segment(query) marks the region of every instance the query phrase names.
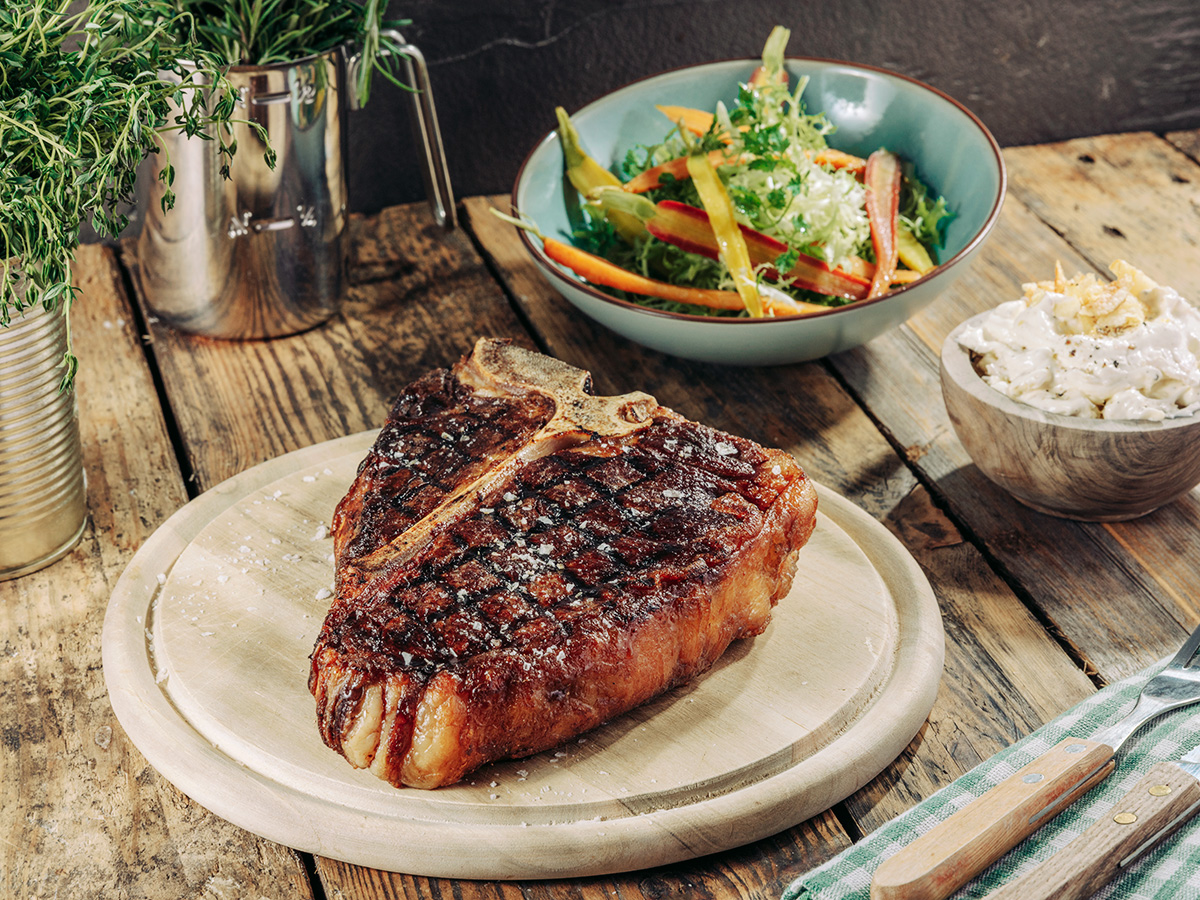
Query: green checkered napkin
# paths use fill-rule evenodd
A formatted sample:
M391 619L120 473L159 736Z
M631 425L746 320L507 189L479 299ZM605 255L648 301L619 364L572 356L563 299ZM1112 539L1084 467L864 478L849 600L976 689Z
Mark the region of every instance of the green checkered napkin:
M922 803L883 826L824 865L805 874L786 888L782 900L867 900L873 870L883 860L1022 767L1067 736L1088 737L1100 728L1118 720L1132 709L1142 685L1165 665L1165 660L1145 671L1104 689L1019 742L993 756ZM1174 711L1142 727L1119 755L1117 769L1110 777L953 896L957 898L979 898L1030 869L1066 845L1112 807L1157 762L1176 759L1200 744L1200 706ZM1200 820L1200 815L1096 894L1094 900L1197 900L1200 896Z

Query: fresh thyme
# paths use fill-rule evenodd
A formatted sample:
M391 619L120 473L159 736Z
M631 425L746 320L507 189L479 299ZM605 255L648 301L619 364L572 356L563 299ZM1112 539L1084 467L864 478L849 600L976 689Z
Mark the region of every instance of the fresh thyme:
M386 0L238 0L150 0L142 4L147 21L174 21L181 42L190 38L187 29L193 21L195 41L229 65L267 65L292 61L327 52L345 44L353 45L362 55L356 86L361 103L368 102L372 73L377 71L400 87L408 87L395 76L392 68L402 55L401 46L386 32L410 24L408 20L385 20Z
M122 208L132 200L138 166L147 153L159 151L158 133L170 130L219 141L226 163L233 150L228 124L235 108L233 93L207 53L190 41L180 44L176 35L189 33L186 15L147 26L142 18L146 6L138 0L93 0L82 12L72 12L70 0L33 0L0 8L0 326L7 326L13 314L37 304L68 316L74 295L69 276L82 222L89 221L100 235L115 236L128 224ZM211 92L189 91L182 87L197 71L212 84ZM70 386L78 365L68 342L62 386ZM161 175L168 186L163 205L174 202L170 187L173 171L168 164ZM181 66L179 49L186 49L194 67Z

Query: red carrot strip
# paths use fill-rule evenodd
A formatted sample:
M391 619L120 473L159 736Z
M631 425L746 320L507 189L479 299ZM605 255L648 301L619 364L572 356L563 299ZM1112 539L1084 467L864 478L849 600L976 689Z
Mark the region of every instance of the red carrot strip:
M707 215L703 210L674 201L662 201L656 205L656 215L646 221L647 230L653 235L684 250L714 259L718 258L718 246ZM867 297L871 274L862 275L840 268L834 269L822 260L801 254L793 267L783 277L800 287L823 294L855 300ZM781 277L772 267L777 258L788 251L787 245L759 231L739 225L746 242L752 264L756 267L766 266L765 276L775 278ZM870 266L865 261L857 260L864 266Z
M901 175L899 160L894 154L882 149L874 152L868 157L864 177L866 188L866 206L876 258L876 270L870 286L869 297L875 297L887 293L896 270L898 258L897 230L898 226L898 211Z

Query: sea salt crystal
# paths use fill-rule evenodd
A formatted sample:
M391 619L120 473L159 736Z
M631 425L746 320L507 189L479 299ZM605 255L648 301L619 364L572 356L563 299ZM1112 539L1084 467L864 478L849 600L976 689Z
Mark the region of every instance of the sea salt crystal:
M779 475L781 474L781 467L778 465L774 465L771 470L772 474Z
M314 535L313 540L320 541L328 537L328 528L326 524L323 523L318 526Z
M156 577L157 581L160 585L165 584L167 577L164 573L158 573Z
M249 554L253 552L250 547L244 544L238 548L238 552L244 554Z
M505 492L503 495L503 499L507 502L512 502L517 499L516 495L511 492Z
M318 590L315 595L315 599L319 601L327 599L332 596L331 590L323 587Z
M716 444L715 449L716 453L721 456L730 456L737 455L738 452L736 447L730 443L722 441Z
M683 492L672 489L667 489L662 492L663 496L670 499L677 499L682 498L685 496Z
M307 483L311 483L316 481L315 476L307 475L308 476L303 476L302 481Z

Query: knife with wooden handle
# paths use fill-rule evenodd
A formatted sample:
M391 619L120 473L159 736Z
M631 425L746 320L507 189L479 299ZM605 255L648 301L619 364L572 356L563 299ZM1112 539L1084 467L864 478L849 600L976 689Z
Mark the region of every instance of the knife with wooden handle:
M1061 850L1032 870L987 896L989 900L1080 900L1090 896L1168 837L1200 811L1200 747L1176 762L1158 763L1105 815Z
M1090 739L1067 738L881 863L874 874L870 892L871 900L941 900L953 893L1114 771L1116 755L1141 725L1168 711L1200 702L1200 664L1190 665L1200 649L1200 628L1196 628L1163 670L1145 683L1132 710L1119 721L1096 732Z
M877 867L870 889L871 900L930 900L947 897L1112 772L1114 765L1114 747L1104 742L1071 737L1062 741L884 861Z

